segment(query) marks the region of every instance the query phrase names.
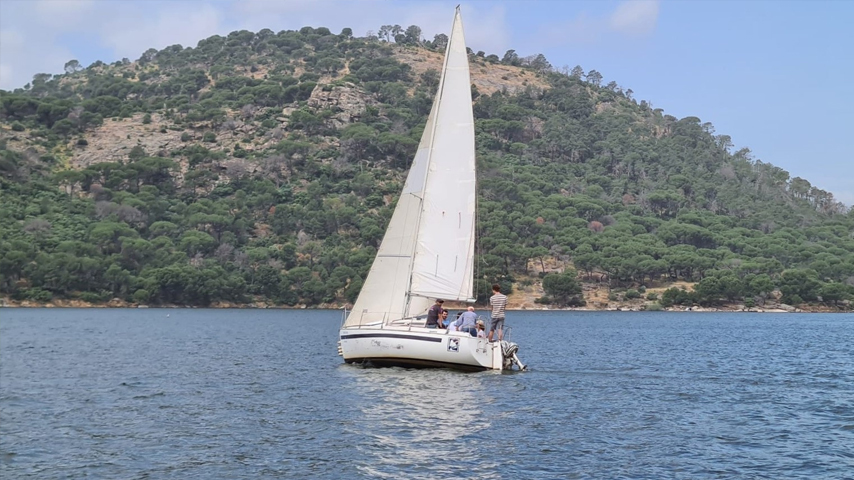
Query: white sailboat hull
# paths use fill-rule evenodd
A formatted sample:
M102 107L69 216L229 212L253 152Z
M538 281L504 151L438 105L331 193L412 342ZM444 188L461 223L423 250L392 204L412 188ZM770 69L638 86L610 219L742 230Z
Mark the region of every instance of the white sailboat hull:
M463 370L502 370L504 361L500 342L489 343L485 338L472 337L468 332L450 332L446 330L404 326L398 327L386 325L382 327L343 328L340 332L341 353L347 363L368 363L378 366L433 367L453 368Z

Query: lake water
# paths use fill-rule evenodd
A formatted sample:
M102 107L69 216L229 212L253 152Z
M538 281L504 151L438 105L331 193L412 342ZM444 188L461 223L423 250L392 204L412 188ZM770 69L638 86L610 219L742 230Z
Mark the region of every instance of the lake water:
M681 478L854 479L854 319L853 315L587 312L511 312L507 317L528 373L463 373L440 370L369 369L344 364L335 352L340 311L143 309L0 309L0 477L5 478L396 478L601 478L650 479Z

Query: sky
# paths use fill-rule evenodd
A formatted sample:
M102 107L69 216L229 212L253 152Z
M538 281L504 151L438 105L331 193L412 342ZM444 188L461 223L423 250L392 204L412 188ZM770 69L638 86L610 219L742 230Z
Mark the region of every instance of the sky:
M634 92L634 96L678 118L694 116L713 124L717 133L731 136L736 149L748 147L756 159L778 166L828 191L848 205L854 205L854 88L851 81L854 76L854 0L773 1L697 0L526 0L474 0L461 4L467 43L473 50L500 55L512 48L521 56L543 53L555 68L581 66L586 71L596 69L604 78ZM267 27L274 31L324 26L336 33L349 26L359 37L386 24L419 25L428 40L438 33L448 33L457 1L323 0L0 0L0 88L10 90L27 84L35 73L61 73L66 61L77 58L84 67L99 59L108 63L126 57L134 61L147 49L173 45L194 46L203 38L242 29L257 31Z

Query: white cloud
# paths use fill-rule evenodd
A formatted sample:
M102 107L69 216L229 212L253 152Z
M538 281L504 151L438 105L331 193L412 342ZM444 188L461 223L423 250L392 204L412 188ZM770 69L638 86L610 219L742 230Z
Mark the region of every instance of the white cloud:
M84 17L94 4L92 0L43 0L35 2L0 2L0 88L9 89L20 87L29 82L36 73L61 73L64 63L74 57L72 53L59 39L61 35L81 30L81 26L85 25Z
M617 34L621 37L635 39L647 36L656 30L660 4L660 0L626 0L619 3L613 11L605 15L593 15L586 12L581 12L574 18L568 21L553 24L543 27L537 36L542 36L547 44L552 46L572 44L584 44L588 45L602 42L606 38L614 38L613 34Z
M66 47L56 44L53 37L46 35L39 31L5 28L0 29L0 88L8 89L21 87L32 80L33 75L37 73L61 71L65 62L71 58L71 53Z
M632 0L621 2L609 18L609 25L612 30L621 33L632 36L640 36L648 34L654 31L656 26L659 12L659 0Z
M84 20L86 15L88 15L95 5L94 0L40 0L31 3L34 15L34 19L40 26L50 28L56 31L71 31Z

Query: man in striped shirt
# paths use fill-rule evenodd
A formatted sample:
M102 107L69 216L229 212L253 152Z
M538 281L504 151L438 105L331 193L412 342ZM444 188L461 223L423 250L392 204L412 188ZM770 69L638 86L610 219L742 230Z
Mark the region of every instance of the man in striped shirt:
M496 284L492 285L493 294L488 301L492 309L491 316L490 329L488 335L488 341L493 342L493 332L497 330L498 339L499 341L503 339L503 328L505 320L505 310L507 302L507 296L500 293L500 285Z

